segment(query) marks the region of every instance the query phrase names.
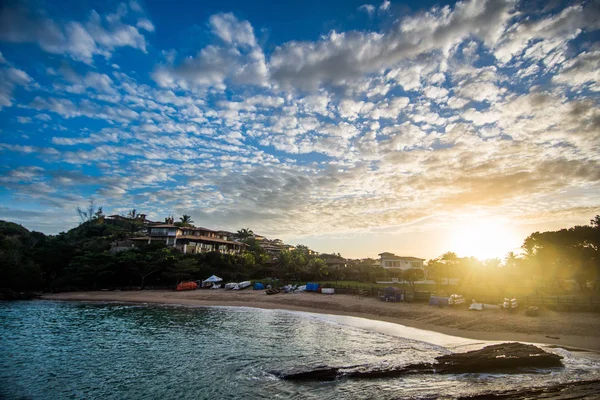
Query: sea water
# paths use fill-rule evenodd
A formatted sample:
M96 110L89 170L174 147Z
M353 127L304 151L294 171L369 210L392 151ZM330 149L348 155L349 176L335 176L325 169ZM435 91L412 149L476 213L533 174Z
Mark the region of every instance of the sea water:
M291 382L278 379L278 373L300 371L321 366L347 366L352 365L397 366L420 362L432 362L436 357L456 350L440 345L434 334L396 325L393 332L381 333L368 328L368 323L348 325L353 320L277 310L224 307L184 307L106 303L33 301L0 303L0 399L255 399L261 398L304 399L376 398L449 398L515 388L541 386L570 381L599 379L600 362L593 357L558 349L550 349L564 357L565 368L544 370L526 374L415 375L392 379L360 380L343 379L332 382ZM485 343L470 343L481 348Z

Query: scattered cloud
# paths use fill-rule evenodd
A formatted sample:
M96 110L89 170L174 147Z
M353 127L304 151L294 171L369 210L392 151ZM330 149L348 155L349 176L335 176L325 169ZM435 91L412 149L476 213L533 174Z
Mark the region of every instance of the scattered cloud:
M16 4L0 10L0 41L18 49L31 42L56 58L28 62L3 47L0 56L0 111L3 115L0 155L7 161L0 169L0 185L6 189L4 200L21 206L0 208L0 215L35 208L48 217L85 202L91 195L108 208L136 207L159 219L169 212L189 214L204 225L233 230L245 225L261 233L292 239L320 233L371 232L376 229L401 230L432 215L451 216L474 211L501 214L516 221L579 216L598 208L600 181L599 49L591 40L600 28L597 2L585 2L529 13L521 2L510 0L469 0L399 15L389 1L358 7L374 19L359 18L368 26L360 30L337 29L317 33L312 40L270 39L267 27L259 27L231 12L209 15L190 44L159 49L148 44L146 34L166 35L159 15L150 16L135 0L121 4L111 13L88 12L80 18L63 18ZM395 19L379 29L367 28L390 16Z
M115 13L102 16L95 11L91 11L87 20L83 23L74 21L57 22L37 12L33 12L24 4L17 4L4 7L0 10L0 41L4 41L16 43L36 43L46 52L58 54L66 54L76 60L91 64L95 54L109 58L114 48L128 46L146 52L146 40L136 27L122 22L123 18L127 16L128 8L123 2ZM143 20L143 29L151 27L152 23L148 20Z

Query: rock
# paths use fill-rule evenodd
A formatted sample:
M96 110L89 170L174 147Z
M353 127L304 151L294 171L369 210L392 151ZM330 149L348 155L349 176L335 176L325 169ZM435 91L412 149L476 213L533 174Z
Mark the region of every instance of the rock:
M562 367L561 356L547 352L535 346L519 343L503 343L501 344L487 346L482 349L463 353L458 353L442 356L436 358L437 362L434 366L437 373L456 373L509 371L524 368L539 368Z
M372 379L396 377L411 374L431 374L435 373L444 374L469 373L518 372L523 369L562 367L561 356L547 352L535 346L518 343L503 343L464 353L458 353L437 357L435 364L425 363L413 364L403 367L384 369L376 369L368 366L324 367L298 373L284 374L277 374L284 380L304 380L329 381L341 378Z

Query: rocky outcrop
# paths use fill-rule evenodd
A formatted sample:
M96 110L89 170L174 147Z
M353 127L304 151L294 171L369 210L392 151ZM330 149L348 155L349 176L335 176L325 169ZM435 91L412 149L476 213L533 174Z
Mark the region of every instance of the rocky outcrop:
M341 378L370 379L396 377L411 374L431 374L436 373L441 374L511 372L518 372L526 369L541 368L562 367L561 356L547 352L535 346L518 343L505 343L487 346L481 349L464 353L458 353L437 357L435 363L421 363L395 368L381 369L365 366L333 367L318 368L313 370L287 374L278 374L283 380L306 380L329 381Z

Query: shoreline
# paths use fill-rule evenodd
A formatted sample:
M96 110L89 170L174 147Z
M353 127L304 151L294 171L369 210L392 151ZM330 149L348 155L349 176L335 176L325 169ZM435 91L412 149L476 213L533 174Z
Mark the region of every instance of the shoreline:
M480 312L472 312L462 309L442 309L419 303L385 303L372 298L359 298L355 296L338 294L330 296L313 293L280 294L268 297L261 291L244 290L238 292L208 289L185 292L179 292L160 290L136 291L105 291L69 292L43 295L42 300L109 302L148 303L171 305L246 307L300 312L358 318L395 324L464 339L479 341L494 341L498 342L513 341L541 344L564 348L568 350L584 350L600 352L600 315L591 313L566 313L558 314L554 312L543 313L537 317L528 317L517 314L508 314L499 310L488 310ZM460 341L450 343L459 346Z

